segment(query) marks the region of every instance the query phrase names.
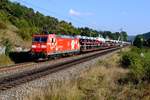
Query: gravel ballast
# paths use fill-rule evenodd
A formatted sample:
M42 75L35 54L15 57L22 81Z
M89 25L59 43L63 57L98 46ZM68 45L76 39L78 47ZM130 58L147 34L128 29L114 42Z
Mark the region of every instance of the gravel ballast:
M106 59L115 53L117 53L119 50L113 52L102 56L86 62L79 64L63 70L51 74L35 80L21 85L14 88L12 88L8 90L0 92L0 100L23 100L23 98L29 95L34 92L39 90L40 88L44 88L49 86L50 82L52 82L58 80L60 81L69 80L79 76L80 73L89 69L90 68L91 68L96 64L98 60Z

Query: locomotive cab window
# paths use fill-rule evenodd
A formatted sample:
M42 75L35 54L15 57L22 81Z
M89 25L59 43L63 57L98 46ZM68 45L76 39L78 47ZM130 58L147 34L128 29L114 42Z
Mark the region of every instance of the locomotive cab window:
M54 43L54 38L52 38L51 42Z
M47 42L47 37L34 37L33 40L33 42Z
M40 41L40 37L33 37L33 42L39 42Z
M41 37L41 42L47 42L47 37Z

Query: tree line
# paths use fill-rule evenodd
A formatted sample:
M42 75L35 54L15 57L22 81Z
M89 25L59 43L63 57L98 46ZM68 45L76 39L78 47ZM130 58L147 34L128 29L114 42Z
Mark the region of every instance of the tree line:
M79 35L90 36L95 37L100 35L104 37L105 38L109 37L109 38L117 40L120 37L122 37L122 40L126 41L127 39L127 34L125 31L121 32L102 31L98 31L90 28L88 27L74 27L71 22L61 21L54 17L48 16L46 16L41 13L37 11L35 12L32 8L28 8L25 6L19 4L21 3L15 2L11 2L8 0L0 0L0 19L1 21L10 23L14 25L19 29L18 34L22 39L27 40L31 39L32 34L37 33L41 33L44 29L50 33L62 34L71 35Z
M139 47L137 48L150 47L150 32L146 32L148 33L141 34L136 36L134 41L133 44L133 45Z

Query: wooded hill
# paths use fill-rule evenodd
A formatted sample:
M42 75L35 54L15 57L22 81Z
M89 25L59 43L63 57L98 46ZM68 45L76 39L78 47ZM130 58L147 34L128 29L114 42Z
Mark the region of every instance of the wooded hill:
M125 32L115 32L113 33L109 31L98 31L87 27L83 27L79 28L73 26L71 22L61 21L56 18L50 16L46 16L41 13L37 11L35 11L31 8L27 8L26 6L20 5L20 4L16 2L12 2L8 0L0 0L0 30L4 30L10 29L14 31L12 32L15 32L17 36L21 37L22 40L26 41L31 40L31 38L32 34L36 33L40 33L44 30L43 29L48 31L50 33L63 34L72 35L76 35L93 36L98 36L100 33L104 38L108 37L112 39L118 39L118 36L119 38L121 33L124 40L127 40L127 33Z
M146 40L150 39L150 32L146 32L148 33L144 33L143 35Z
M150 32L148 32L146 33L137 35L135 38L134 42L133 43L134 45L140 48L143 48L143 46L150 47Z

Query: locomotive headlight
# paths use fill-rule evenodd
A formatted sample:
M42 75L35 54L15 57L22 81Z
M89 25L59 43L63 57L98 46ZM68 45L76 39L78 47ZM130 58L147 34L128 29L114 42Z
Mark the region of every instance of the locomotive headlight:
M48 46L45 45L41 45L41 48L46 48Z
M32 48L36 48L36 45L32 45Z

